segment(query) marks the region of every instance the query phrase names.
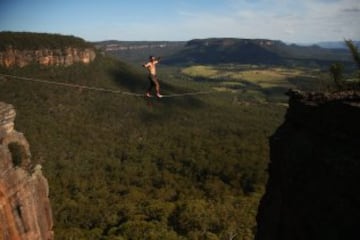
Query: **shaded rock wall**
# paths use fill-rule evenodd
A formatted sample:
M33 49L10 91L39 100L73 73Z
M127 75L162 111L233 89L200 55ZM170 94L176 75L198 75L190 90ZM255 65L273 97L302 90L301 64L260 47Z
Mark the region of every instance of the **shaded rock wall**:
M33 240L46 240L53 239L53 224L51 207L48 196L49 192L48 183L42 173L40 165L33 166L30 159L31 155L28 143L23 134L14 130L15 111L12 105L6 104L0 101L0 240Z
M285 121L270 139L270 149L269 179L267 185L266 192L261 201L257 217L258 227L256 240L305 240L318 239L335 240L345 239L350 240L359 238L360 230L360 189L358 185L360 181L360 92L351 92L332 94L318 94L304 93L291 91L288 110Z
M91 62L95 59L96 55L95 51L89 48L87 49L81 49L69 47L64 49L49 49L27 50L19 50L9 47L4 51L0 52L0 65L8 68L14 66L23 67L29 64L37 63L43 65L58 65L68 66L78 62L87 64Z

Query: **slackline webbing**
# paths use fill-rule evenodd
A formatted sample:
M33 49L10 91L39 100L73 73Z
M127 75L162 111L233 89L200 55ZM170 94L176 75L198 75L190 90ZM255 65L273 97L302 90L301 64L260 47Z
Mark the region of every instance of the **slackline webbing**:
M146 95L145 94L129 92L107 88L102 88L83 85L69 83L63 82L52 81L40 79L26 77L22 77L13 75L3 74L0 73L0 76L25 81L37 82L39 83L58 86L66 87L70 88L83 89L94 91L105 92L115 94L130 96L140 97L144 97ZM165 98L187 96L201 95L214 93L214 91L201 91L197 92L193 92L174 94L163 95L163 98Z

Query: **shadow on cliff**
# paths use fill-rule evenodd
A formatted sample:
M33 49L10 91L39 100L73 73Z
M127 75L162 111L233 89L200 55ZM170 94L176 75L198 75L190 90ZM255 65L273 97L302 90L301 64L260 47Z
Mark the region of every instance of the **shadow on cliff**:
M305 93L298 91L288 91L290 99L285 121L270 139L270 152L269 175L266 192L261 201L257 217L258 226L256 240L286 240L290 239L305 240L319 239L336 240L345 239L354 240L359 238L358 222L360 215L358 204L360 199L360 192L356 185L360 180L360 167L359 160L360 154L358 137L360 133L358 125L360 121L360 92L340 92L332 94L324 93Z
M142 75L133 70L128 65L120 63L116 65L116 68L113 68L109 70L109 74L113 80L119 87L124 88L128 91L134 93L140 93L145 91L147 84L146 79L141 76Z

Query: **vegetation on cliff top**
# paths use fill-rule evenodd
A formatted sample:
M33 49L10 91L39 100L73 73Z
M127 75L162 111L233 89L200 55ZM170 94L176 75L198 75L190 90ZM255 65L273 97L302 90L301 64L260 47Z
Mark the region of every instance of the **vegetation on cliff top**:
M63 49L69 47L79 48L83 49L84 48L88 48L92 47L92 45L79 37L71 36L56 34L40 33L24 32L10 32L4 31L0 33L0 51L6 50L10 46L15 49L22 50L34 50L46 48L51 49Z

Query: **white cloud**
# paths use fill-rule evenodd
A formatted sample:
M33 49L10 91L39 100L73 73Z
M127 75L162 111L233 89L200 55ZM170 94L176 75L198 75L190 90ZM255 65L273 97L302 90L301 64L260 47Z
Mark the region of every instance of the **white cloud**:
M303 0L299 1L289 0L223 0L221 8L212 10L208 9L200 10L185 6L175 12L173 17L169 21L157 22L133 22L125 25L119 24L108 29L108 36L117 39L140 40L189 40L195 38L222 37L255 38L265 38L277 40L282 40L286 42L312 42L332 40L343 40L344 38L356 40L360 40L360 29L357 25L360 20L360 0ZM101 29L106 31L106 25Z
M279 39L290 42L312 42L330 40L342 40L345 38L356 39L360 39L360 29L356 25L360 20L360 1L356 0L303 0L296 3L289 0L263 0L250 2L248 1L233 0L227 2L231 4L231 10L227 14L223 14L204 12L191 12L183 11L181 15L186 16L181 24L177 26L186 35L196 37L209 37L213 36L226 37L261 38Z

